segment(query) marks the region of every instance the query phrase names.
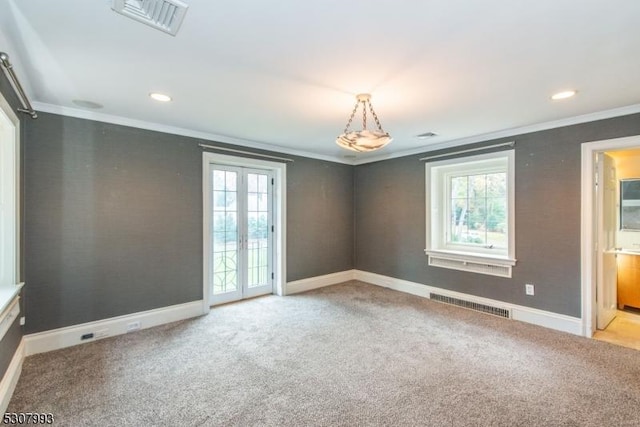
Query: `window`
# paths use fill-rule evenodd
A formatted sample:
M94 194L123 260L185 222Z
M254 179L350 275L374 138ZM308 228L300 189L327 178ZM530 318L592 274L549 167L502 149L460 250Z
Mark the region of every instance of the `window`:
M429 265L507 277L511 277L511 267L515 265L514 224L514 150L499 152L426 163L426 193L427 208L426 231L426 253L429 257Z
M7 319L13 314L11 309L15 304L15 298L20 288L18 284L19 270L18 230L19 230L17 197L19 183L18 179L19 173L18 163L19 157L19 134L18 119L4 98L0 94L0 331L6 331Z

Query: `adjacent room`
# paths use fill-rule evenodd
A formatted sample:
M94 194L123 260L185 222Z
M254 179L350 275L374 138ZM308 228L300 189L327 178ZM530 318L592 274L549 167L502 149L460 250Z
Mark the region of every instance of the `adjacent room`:
M48 424L67 426L427 425L434 426L640 426L640 129L640 4L636 1L450 2L335 1L213 2L202 0L5 0L0 7L0 406L5 425Z

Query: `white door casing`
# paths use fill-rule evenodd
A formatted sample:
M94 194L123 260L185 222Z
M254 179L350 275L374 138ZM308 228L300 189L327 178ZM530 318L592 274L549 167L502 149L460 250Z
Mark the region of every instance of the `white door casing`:
M597 273L596 269L597 259L596 219L597 207L594 189L596 164L595 155L601 152L625 149L640 148L640 135L583 143L581 147L581 272L582 315L582 334L587 337L592 337L596 327L597 310L596 295L596 279Z
M212 199L211 210L212 245L211 258L211 304L213 305L261 295L273 293L273 251L271 234L274 229L272 221L273 203L271 188L274 184L271 171L259 169L213 164L211 168Z
M286 275L286 163L203 152L203 278L203 312L207 313L212 305L241 298L245 298L266 293L284 294ZM242 264L242 268L239 272L239 283L243 285L234 295L229 295L219 298L213 298L213 236L213 188L212 173L217 168L248 175L265 175L269 176L268 197L274 202L270 205L268 227L268 244L274 254L268 258L269 265L265 271L254 263L254 272L247 270L250 261L256 261L254 256L250 258L247 251L238 254L238 264ZM256 238L252 240L248 233L248 223L240 219L236 241L239 248L256 250ZM251 195L240 196L234 209L246 215L248 211L252 211L255 217L257 208L249 206ZM268 274L269 285L262 283ZM242 188L247 189L246 181Z

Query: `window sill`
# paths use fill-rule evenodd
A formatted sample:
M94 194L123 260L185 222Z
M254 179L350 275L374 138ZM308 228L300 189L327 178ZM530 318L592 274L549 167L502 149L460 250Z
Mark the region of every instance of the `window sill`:
M516 260L505 256L491 256L454 251L424 249L429 258L428 264L431 266L497 276L502 277L512 277L512 267L516 264Z
M18 302L18 295L24 283L22 283L12 287L0 289L0 341L4 336L4 335L13 323L15 319L20 313Z

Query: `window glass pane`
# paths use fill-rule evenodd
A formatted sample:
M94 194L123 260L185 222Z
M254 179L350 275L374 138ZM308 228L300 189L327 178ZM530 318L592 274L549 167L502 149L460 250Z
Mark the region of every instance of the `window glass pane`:
M213 204L214 210L218 211L222 210L223 212L226 208L226 194L228 194L224 191L214 191L213 194Z
M225 246L228 250L231 248L235 248L237 241L238 237L237 236L237 232L233 231L227 231L224 237L226 245Z
M216 190L224 190L225 188L225 172L220 170L214 170L213 175L213 189Z
M483 244L484 242L485 219L484 208L484 198L474 198L469 200L468 228L469 232L465 243L472 244Z
M225 189L228 191L236 191L237 181L237 173L235 172L231 172L227 171L226 174Z
M267 195L266 193L262 193L258 195L258 210L262 212L264 212L268 211Z
M237 213L233 212L228 212L226 213L225 222L225 230L229 232L230 231L234 231L234 233L237 229Z
M247 203L248 201L248 206L247 208L249 212L256 212L258 209L257 193L253 193L251 192L246 196L248 196Z
M259 238L259 233L258 214L255 212L248 212L248 223L247 221L249 239L255 239Z
M485 179L486 175L475 175L469 176L469 187L470 197L474 197L477 198L481 197L485 197L486 193L486 181Z
M451 198L464 198L468 197L468 176L463 176L461 177L453 177L451 180Z
M507 190L506 173L495 173L486 175L487 187L487 197L506 197Z
M480 174L452 177L450 182L451 194L450 205L449 232L448 243L480 246L485 247L506 248L507 239L506 232L508 225L506 214L506 206L507 202L506 195L507 191L506 172L487 174Z
M269 230L267 218L267 213L265 212L260 212L259 214L258 212L257 225L257 230L258 238L261 239L266 239L268 236L268 230Z
M503 249L507 247L507 236L508 224L506 198L487 198L487 245L493 245L493 247Z
M226 240L226 235L224 231L220 232L214 232L213 235L213 249L215 253L224 251L226 248L225 242Z
M258 175L249 173L247 176L248 192L257 192L258 190Z
M225 218L226 216L224 212L214 212L213 217L213 231L216 232L221 232L225 231Z
M233 211L237 210L236 199L236 194L238 193L232 192L226 192L225 201L225 206L227 210L233 210Z
M267 175L259 175L258 187L258 191L262 193L266 193L267 191Z
M460 242L464 234L465 237L468 232L467 222L468 214L468 210L467 199L459 199L452 199L452 205L450 228L450 242Z

